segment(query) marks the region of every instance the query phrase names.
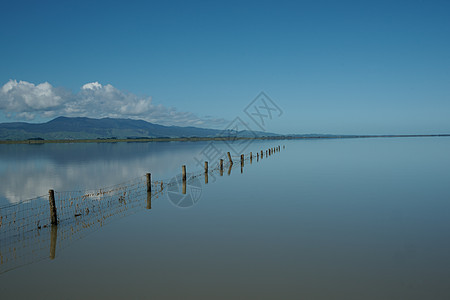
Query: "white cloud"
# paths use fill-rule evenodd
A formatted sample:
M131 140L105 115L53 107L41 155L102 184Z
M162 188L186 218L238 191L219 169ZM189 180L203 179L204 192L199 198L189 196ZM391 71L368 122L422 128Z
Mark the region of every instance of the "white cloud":
M17 113L17 118L29 120L34 118L35 113L43 112L56 109L62 105L64 101L63 97L64 95L64 91L55 88L47 82L36 85L25 81L11 80L4 84L0 92L0 109L6 113Z
M85 90L93 90L97 89L102 88L102 85L100 83L96 82L91 82L93 83L88 83L82 86L82 89Z
M122 91L109 84L103 85L98 82L85 83L78 93L72 93L66 90L54 87L47 82L36 85L25 81L10 80L0 89L0 109L5 115L18 120L32 120L37 117L48 118L59 116L80 116L98 118L108 117L142 119L154 123L165 125L219 127L225 125L225 119L216 119L209 117L201 118L191 112L180 112L173 108L153 104L151 97L140 96Z

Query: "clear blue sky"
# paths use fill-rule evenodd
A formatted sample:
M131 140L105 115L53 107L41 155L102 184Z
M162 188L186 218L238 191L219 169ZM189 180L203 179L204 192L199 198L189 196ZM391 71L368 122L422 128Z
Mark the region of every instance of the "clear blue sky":
M334 133L351 134L450 133L450 1L257 1L253 2L213 1L3 1L0 12L0 87L4 88L0 100L0 122L30 119L35 122L48 119L62 112L92 116L129 116L145 106L140 113L159 108L170 124L170 116L183 119L181 115L216 121L215 126L222 126L219 119L231 120L243 114L243 109L263 90L283 109L283 115L270 121L266 130L283 133ZM46 95L37 96L35 86L46 82L50 83L52 92L58 97L49 109ZM83 85L93 82L112 88L107 95L95 89L81 89ZM34 104L16 104L31 98L26 93L33 93ZM111 101L115 103L111 114L106 108ZM4 87L9 82L16 90L8 89ZM150 120L160 120L155 112ZM171 113L175 107L179 115ZM49 86L40 86L48 92ZM134 105L125 106L129 100Z

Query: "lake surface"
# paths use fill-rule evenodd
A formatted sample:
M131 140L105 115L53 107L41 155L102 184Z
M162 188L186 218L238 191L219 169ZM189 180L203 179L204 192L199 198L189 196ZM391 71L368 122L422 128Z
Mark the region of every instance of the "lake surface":
M278 145L286 145L285 149L261 160L246 161L242 173L238 161L229 176L226 165L223 177L216 171L210 174L208 185L202 176L188 186L188 193L197 188L196 199L192 206L179 208L174 201L177 192L168 187L151 201L151 209L147 209L147 199L139 199L105 225L89 226L61 223L55 232L46 227L26 241L7 241L19 255L0 265L0 299L182 299L450 299L450 138L379 138L374 139L331 139L276 141L254 141L249 144L232 145L233 149L256 153ZM188 172L201 173L203 161L211 149L211 142L171 142L158 143L0 145L0 206L14 205L26 199L46 194L50 188L56 191L94 190L124 182L151 172L153 180L166 184L181 172L181 165L186 164ZM214 149L230 152L228 143L213 142Z

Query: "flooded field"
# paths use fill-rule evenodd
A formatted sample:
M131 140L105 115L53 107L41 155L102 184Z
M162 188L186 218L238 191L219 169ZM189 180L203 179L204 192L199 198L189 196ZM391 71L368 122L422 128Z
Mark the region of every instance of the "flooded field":
M0 145L0 207L10 215L24 200L41 196L14 218L25 220L36 211L48 220L48 189L54 189L57 209L67 209L56 227L35 219L30 228L17 234L10 229L15 227L3 219L0 228L0 292L1 299L148 299L275 299L448 299L450 295L450 158L450 138L380 138L376 139L328 139L284 141L254 141L237 145L220 142ZM218 167L218 154L232 152L234 163L231 169L225 155L223 173ZM188 175L186 193L182 192L181 165L186 165ZM152 175L151 200L146 189L146 172ZM203 169L205 160L210 161L207 184ZM279 145L281 149L267 157L265 150ZM85 206L76 208L73 199L82 199ZM240 162L240 153L246 154L243 168Z

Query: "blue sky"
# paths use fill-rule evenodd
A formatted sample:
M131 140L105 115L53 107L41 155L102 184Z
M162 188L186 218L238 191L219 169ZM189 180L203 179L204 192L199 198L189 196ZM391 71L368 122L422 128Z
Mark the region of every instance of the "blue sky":
M267 122L266 130L283 133L393 134L434 133L450 133L450 1L322 1L261 1L253 2L167 1L161 2L141 1L11 1L2 3L0 14L0 99L0 122L23 120L34 122L47 120L59 114L98 117L110 116L140 118L165 124L209 126L220 128L238 116L245 120L244 108L263 90L283 111L282 115Z

